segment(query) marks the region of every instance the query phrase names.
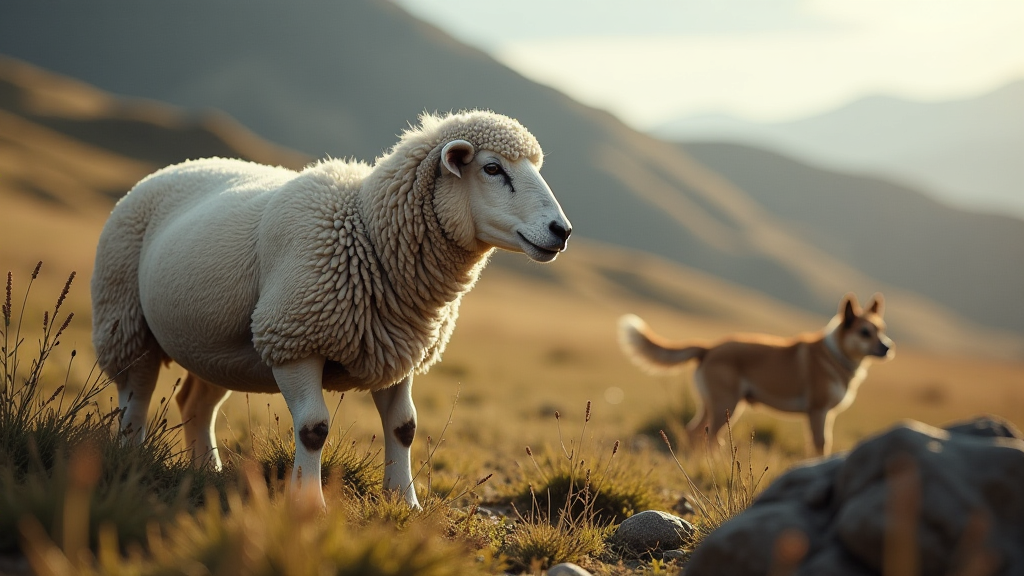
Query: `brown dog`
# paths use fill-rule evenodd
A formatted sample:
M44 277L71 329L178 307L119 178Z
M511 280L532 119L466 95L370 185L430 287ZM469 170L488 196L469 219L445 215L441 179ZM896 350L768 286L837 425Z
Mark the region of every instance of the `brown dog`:
M765 335L735 335L711 347L689 344L672 344L654 334L640 318L634 315L623 316L620 321L620 342L626 354L638 365L652 371L663 372L678 368L693 358L699 363L692 379L702 401L697 413L687 426L691 444L695 446L706 428L710 437L715 438L729 417L736 419L744 402L750 404L761 403L782 411L808 414L814 449L818 455L827 454L831 448L832 427L835 416L853 402L857 388L866 376L866 358L871 357L889 358L893 356L893 342L885 336L884 303L882 294L876 294L865 310L861 310L854 295L848 293L840 303L838 313L822 331L788 338Z

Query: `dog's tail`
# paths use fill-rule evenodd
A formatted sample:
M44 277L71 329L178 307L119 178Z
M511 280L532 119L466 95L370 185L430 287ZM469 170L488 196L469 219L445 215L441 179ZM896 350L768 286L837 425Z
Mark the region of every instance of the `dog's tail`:
M656 373L662 373L674 371L680 369L684 363L692 359L702 360L708 349L700 346L689 346L677 347L653 333L646 323L636 315L629 314L621 317L619 321L619 342L624 352L634 363L648 371Z

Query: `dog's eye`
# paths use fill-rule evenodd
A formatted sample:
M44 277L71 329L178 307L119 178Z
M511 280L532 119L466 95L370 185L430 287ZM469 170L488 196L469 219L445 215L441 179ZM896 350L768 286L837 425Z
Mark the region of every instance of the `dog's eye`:
M483 168L484 172L489 175L495 175L502 174L504 171L500 165L494 162L486 164Z
M862 328L860 331L861 336L866 337L864 338L869 338L872 336L871 335L870 331L866 328Z

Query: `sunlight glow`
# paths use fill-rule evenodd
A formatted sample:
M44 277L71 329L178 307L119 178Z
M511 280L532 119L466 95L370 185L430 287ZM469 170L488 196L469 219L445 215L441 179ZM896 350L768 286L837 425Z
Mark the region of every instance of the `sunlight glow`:
M641 20L627 17L617 29L614 8L603 21L599 2L587 3L587 19L566 22L565 35L558 34L555 19L572 17L564 8L551 9L550 18L538 17L535 29L526 18L514 19L516 27L491 29L488 41L475 40L479 26L447 14L443 28L490 51L497 59L533 80L555 87L583 103L606 109L642 130L686 115L723 113L759 121L781 121L822 112L866 95L885 94L919 100L953 99L983 93L1024 75L1024 3L1017 0L811 0L803 2L771 2L774 12L758 12L762 26L752 22L750 12L727 22L721 13L693 12L694 2L680 2L675 12L658 2L646 1L639 5L666 10L665 20L675 19L681 31L674 34L657 13L645 15L652 31L644 34ZM730 0L724 3L739 11L752 5L751 0Z

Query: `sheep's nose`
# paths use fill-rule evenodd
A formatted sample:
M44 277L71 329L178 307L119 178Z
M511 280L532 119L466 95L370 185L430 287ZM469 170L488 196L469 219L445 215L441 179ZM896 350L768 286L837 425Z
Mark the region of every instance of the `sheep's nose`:
M563 241L566 241L572 233L571 227L567 228L560 223L556 221L552 221L549 225L549 231L557 237Z

